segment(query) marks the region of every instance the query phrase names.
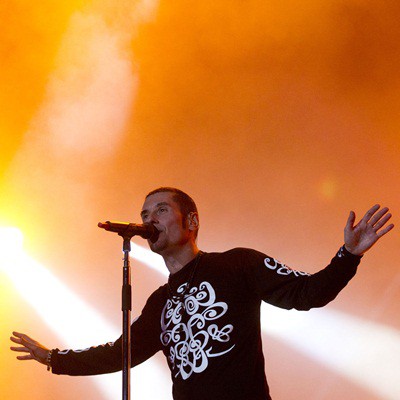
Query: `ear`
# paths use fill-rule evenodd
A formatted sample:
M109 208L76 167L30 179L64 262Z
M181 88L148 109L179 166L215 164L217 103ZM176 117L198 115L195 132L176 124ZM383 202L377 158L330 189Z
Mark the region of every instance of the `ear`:
M194 212L190 212L187 217L188 226L189 230L195 231L198 230L199 226L199 220L198 213Z

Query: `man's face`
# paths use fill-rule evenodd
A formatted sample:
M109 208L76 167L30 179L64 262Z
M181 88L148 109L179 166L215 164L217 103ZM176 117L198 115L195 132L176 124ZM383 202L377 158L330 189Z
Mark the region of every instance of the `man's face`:
M147 197L142 208L141 215L143 223L151 223L159 230L159 236L155 242L148 241L151 250L162 255L172 252L192 239L191 232L188 227L188 224L184 223L184 217L181 212L179 206L173 199L173 193L169 192L159 192Z

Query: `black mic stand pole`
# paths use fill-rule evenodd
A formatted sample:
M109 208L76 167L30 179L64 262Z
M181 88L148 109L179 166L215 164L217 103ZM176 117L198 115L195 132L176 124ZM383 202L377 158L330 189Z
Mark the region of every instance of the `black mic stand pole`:
M123 364L122 373L123 371L123 400L130 400L130 380L131 358L131 340L130 329L132 305L131 286L131 275L129 254L131 250L131 240L132 236L119 235L123 237L123 248L124 258L123 275L122 298L123 326L122 342Z
M109 231L118 233L123 239L123 248L124 258L122 296L123 328L122 339L122 351L123 361L122 365L123 379L123 400L130 400L130 380L131 358L131 337L130 332L132 303L131 286L131 280L130 261L129 254L131 250L131 237L138 235L145 239L150 239L153 243L157 240L159 232L152 224L142 225L106 221L105 223L98 222L98 226Z

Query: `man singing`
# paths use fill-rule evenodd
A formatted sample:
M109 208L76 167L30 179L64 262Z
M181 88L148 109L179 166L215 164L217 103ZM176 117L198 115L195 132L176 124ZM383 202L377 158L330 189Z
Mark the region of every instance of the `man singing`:
M355 213L351 211L345 227L344 243L326 268L312 275L291 269L273 258L252 249L237 248L221 253L209 253L199 250L196 241L199 225L199 216L196 205L190 196L176 188L163 187L150 192L146 197L141 213L143 223L153 224L159 233L156 241L148 240L151 250L161 255L170 273L168 282L150 296L141 314L131 325L132 349L132 366L138 365L161 350L166 357L171 373L174 400L271 400L264 369L264 360L261 341L260 310L261 300L285 309L309 310L314 307L321 307L333 300L355 274L362 255L393 228L393 224L387 224L391 216L387 208L372 207L355 226ZM49 349L22 333L14 332L11 340L19 345L10 349L27 355L18 356L18 360L35 360L46 365L56 374L79 375L90 375L114 372L122 369L122 338L106 344L84 350L69 350Z

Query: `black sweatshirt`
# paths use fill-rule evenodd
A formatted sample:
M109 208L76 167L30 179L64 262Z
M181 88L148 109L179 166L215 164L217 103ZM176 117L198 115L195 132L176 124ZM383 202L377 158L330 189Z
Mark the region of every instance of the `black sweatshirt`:
M178 272L170 276L169 283L156 290L149 298L139 318L134 321L131 327L132 353L132 366L138 365L160 350L165 353L171 372L174 400L269 400L270 396L264 370L264 360L261 343L260 306L262 300L279 307L287 309L308 310L314 307L321 307L333 300L355 274L361 257L352 255L342 247L326 268L312 275L294 270L255 250L238 248L221 253L203 253L197 265L195 259ZM92 375L119 371L122 367L122 337L116 341L83 350L54 350L51 361L53 374Z

